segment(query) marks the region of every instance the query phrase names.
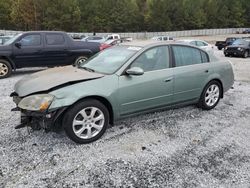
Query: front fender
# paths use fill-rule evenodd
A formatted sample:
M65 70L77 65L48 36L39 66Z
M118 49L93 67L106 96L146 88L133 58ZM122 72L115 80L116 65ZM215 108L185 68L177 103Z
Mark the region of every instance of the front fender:
M52 103L49 108L49 112L59 108L70 106L76 103L76 102L85 98L93 96L105 98L108 102L109 101L112 107L114 112L118 112L118 104L117 97L118 79L117 75L109 75L98 79L87 81L64 87L54 91L53 91L49 93L55 96L55 97Z

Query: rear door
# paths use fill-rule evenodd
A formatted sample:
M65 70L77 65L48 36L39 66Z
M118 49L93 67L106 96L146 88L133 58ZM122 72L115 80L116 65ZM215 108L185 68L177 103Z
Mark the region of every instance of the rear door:
M13 60L18 68L25 67L34 67L43 66L43 59L44 55L42 51L44 46L43 44L42 35L38 33L34 33L30 34L26 34L22 36L19 41L17 41L20 45L20 47L17 47L14 43L13 48Z
M144 74L140 76L123 75L119 77L119 94L120 108L120 112L122 116L131 114L168 105L172 103L173 87L173 70L170 66L169 50L168 46L159 46L150 49L141 54L131 65L129 68L134 67L139 67L144 70Z
M207 53L199 49L187 46L177 45L172 45L172 48L175 65L174 72L174 93L173 102L175 103L184 102L195 99L199 98L209 76L212 71L212 69L209 63L209 59Z
M69 49L66 38L64 36L62 33L45 33L45 47L44 51L46 64L49 66L64 65L69 64L73 64L73 62L70 62L70 57L69 59L70 54L69 53Z

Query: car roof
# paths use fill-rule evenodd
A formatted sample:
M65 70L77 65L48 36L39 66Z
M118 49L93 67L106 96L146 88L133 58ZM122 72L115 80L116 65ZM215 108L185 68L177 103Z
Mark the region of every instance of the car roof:
M144 47L152 45L152 46L155 45L160 44L158 45L163 44L170 44L175 42L161 41L162 42L151 40L144 40L138 41L140 40L136 41L137 40L130 42L126 42L119 44L123 46L123 45L130 46Z
M38 34L43 33L67 33L63 31L29 31L27 32L23 32L23 34L32 33L40 33Z

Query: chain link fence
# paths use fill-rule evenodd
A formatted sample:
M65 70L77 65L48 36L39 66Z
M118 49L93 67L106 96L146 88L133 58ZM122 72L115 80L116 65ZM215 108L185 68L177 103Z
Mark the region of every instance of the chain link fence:
M183 37L202 36L222 35L232 34L241 33L247 28L229 28L225 29L211 29L191 30L179 31L159 32L147 32L127 33L117 33L122 37L131 37L134 39L147 39L151 38L155 36L163 35L175 37ZM4 30L0 30L0 34L7 35L15 35L22 32L23 31L16 31ZM93 33L73 33L73 32L69 34L75 35L73 34L89 36L93 35ZM99 35L105 35L108 33L96 33L97 37Z

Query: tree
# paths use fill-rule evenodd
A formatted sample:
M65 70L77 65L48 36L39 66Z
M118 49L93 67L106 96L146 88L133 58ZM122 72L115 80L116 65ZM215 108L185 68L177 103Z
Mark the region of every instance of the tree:
M0 28L7 29L11 29L12 25L9 20L10 20L11 5L11 1L9 0L0 0Z

